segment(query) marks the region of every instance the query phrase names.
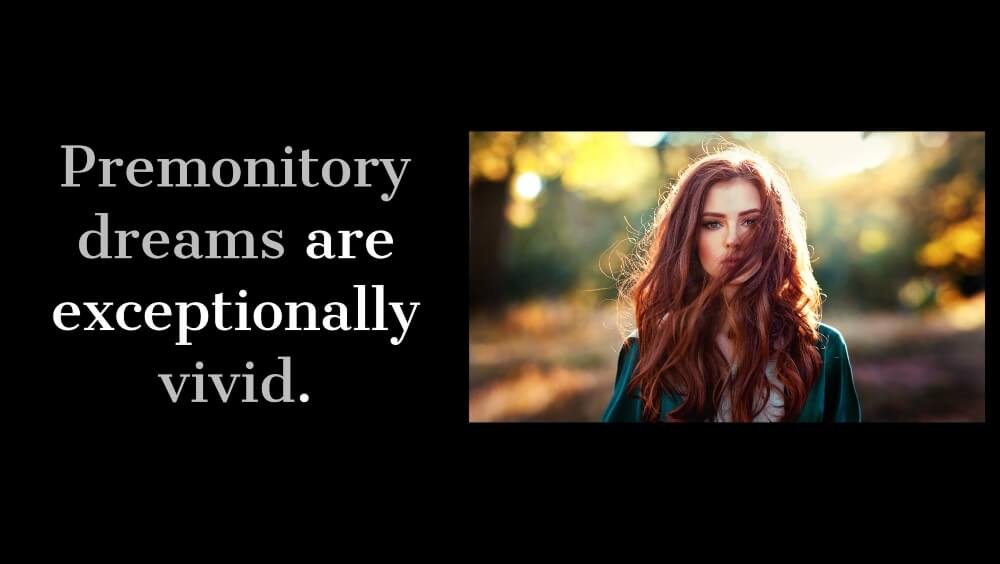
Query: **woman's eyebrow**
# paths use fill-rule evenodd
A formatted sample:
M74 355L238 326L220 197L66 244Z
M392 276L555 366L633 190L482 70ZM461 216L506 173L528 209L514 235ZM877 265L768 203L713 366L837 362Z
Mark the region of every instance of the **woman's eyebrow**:
M705 212L701 215L705 216L718 217L726 218L725 214L714 212ZM754 208L756 209L746 210L739 213L738 216L739 217L752 213L759 212L762 210Z

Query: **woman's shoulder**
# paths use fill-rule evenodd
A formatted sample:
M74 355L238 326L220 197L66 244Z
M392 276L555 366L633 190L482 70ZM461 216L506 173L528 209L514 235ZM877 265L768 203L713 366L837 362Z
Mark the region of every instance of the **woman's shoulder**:
M824 322L820 322L817 329L820 333L829 337L834 337L839 339L843 339L842 333L835 327ZM638 329L634 329L626 338L625 340L638 339Z
M842 332L835 327L821 321L818 325L817 330L820 336L821 345L825 347L831 345L842 346L846 346L846 342ZM638 344L639 340L638 329L634 329L627 336L622 344L622 349L628 349Z
M620 347L618 357L616 382L620 381L623 379L628 380L638 360L639 351L638 330L636 329L629 333L625 338Z
M638 342L638 329L634 329L625 339L623 345L633 344Z
M602 417L602 421L608 422L617 421L641 421L642 403L637 396L630 395L627 391L632 374L637 367L639 350L638 341L638 331L634 330L622 341L617 363L617 370L611 399Z
M626 360L632 360L633 362L637 359L640 347L639 348L638 330L635 329L627 335L621 345L619 352L619 369Z
M846 347L846 342L842 333L835 327L826 323L820 322L817 329L820 335L820 346L823 348L832 347L837 348Z

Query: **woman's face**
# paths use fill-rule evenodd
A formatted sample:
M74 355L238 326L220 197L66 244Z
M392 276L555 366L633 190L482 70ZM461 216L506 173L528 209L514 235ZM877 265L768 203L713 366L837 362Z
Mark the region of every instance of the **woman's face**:
M713 184L709 189L700 220L698 243L699 258L702 266L709 276L716 277L721 273L724 259L739 256L741 239L759 222L761 203L760 194L754 185L743 179L737 178ZM739 285L751 277L760 266L752 263L751 268L732 281L729 285Z

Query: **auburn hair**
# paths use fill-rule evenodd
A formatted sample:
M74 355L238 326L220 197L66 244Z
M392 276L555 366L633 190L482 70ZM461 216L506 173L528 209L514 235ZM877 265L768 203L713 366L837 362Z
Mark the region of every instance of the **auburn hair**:
M813 274L806 239L805 222L786 175L760 155L742 147L733 147L706 155L689 166L662 198L650 227L638 242L633 271L622 279L620 297L631 302L641 345L640 359L629 384L630 394L637 390L643 402L643 420L660 420L661 394L668 392L684 399L665 417L669 421L702 421L712 418L728 393L733 421L750 421L765 409L771 385L764 372L773 359L776 378L783 385L784 421L795 421L819 372L821 359L815 345L819 338L818 327L821 314L821 292ZM738 260L714 277L708 275L699 261L698 242L707 193L716 183L742 178L758 189L762 205L758 220L739 244ZM726 319L727 308L733 324L730 328L734 343L736 371L730 377L730 369L715 340ZM754 273L727 299L722 290L728 282L756 266Z

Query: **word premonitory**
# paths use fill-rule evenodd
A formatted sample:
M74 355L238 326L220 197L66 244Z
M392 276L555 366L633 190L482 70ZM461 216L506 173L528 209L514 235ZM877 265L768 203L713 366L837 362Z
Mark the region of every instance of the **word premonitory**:
M122 182L135 187L209 187L213 185L228 188L238 185L249 188L267 188L303 186L312 188L322 185L337 188L347 186L349 182L353 188L373 188L373 181L385 186L388 179L387 191L381 194L381 201L388 202L393 199L411 159L373 158L356 158L350 159L332 158L322 161L312 157L309 149L301 150L297 159L281 158L278 163L269 158L219 159L210 164L201 159L165 158L152 159L136 158L127 162L121 158L99 158L93 149L84 145L64 145L65 173L62 187L80 187L81 176L100 171L100 188L115 188ZM291 155L294 148L286 146L283 153Z

